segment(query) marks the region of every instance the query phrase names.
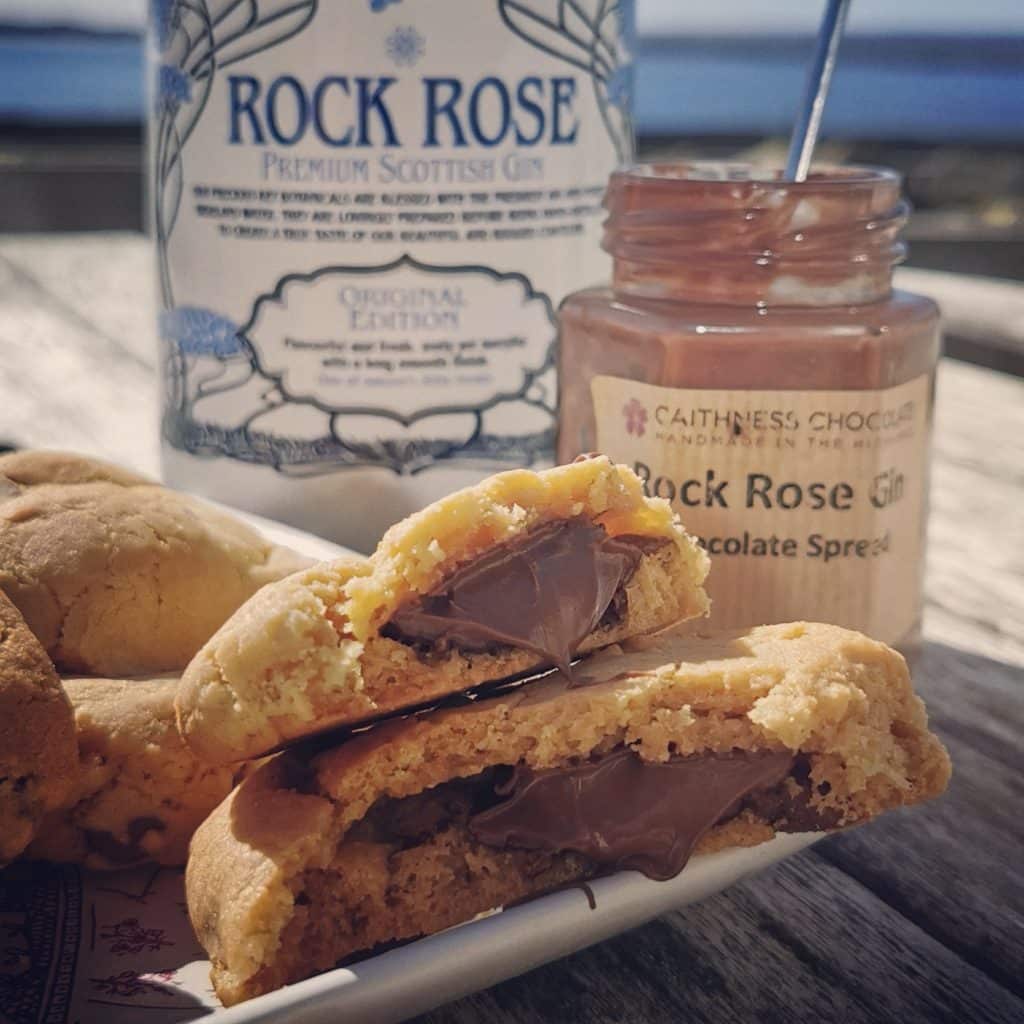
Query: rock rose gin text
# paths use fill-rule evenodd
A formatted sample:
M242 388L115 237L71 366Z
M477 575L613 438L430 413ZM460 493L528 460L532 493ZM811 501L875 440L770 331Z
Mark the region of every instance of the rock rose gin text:
M748 166L642 166L613 175L606 197L608 216L603 246L614 258L613 284L573 294L562 307L560 460L596 449L635 468L651 495L667 498L713 557L709 586L714 625L733 626L802 619L834 622L905 647L912 646L920 620L931 404L938 351L938 310L929 299L891 289L892 268L905 254L899 235L907 213L896 174L877 169L822 169L800 184L756 177Z
M158 262L165 474L170 483L303 526L365 551L392 522L436 497L502 468L551 463L554 448L556 407L556 311L565 294L608 276L600 246L601 195L610 170L631 156L632 0L245 0L154 0L151 13L150 219Z

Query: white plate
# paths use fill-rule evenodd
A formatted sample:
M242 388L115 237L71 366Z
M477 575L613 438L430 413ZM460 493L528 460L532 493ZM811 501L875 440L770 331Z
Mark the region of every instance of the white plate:
M584 891L573 889L561 891L367 959L351 967L337 969L206 1018L221 1024L267 1024L286 1021L290 1024L383 1024L402 1020L524 972L653 919L659 915L722 890L743 877L771 865L818 840L817 834L781 835L759 846L694 857L680 875L666 882L654 882L635 872L624 872L590 883L596 906L591 910Z
M25 988L14 988L12 999L31 988L39 992L26 997L37 1013L24 1019L61 1019L126 1024L148 1017L163 1024L199 1019L212 1024L329 1024L399 1021L593 944L680 906L699 900L810 845L821 835L781 835L761 846L694 857L679 877L655 883L635 872L624 872L590 883L597 907L592 910L582 889L564 890L324 974L226 1010L218 1008L208 982L208 965L192 937L184 912L181 871L149 868L116 874L82 873L70 868L37 869L27 885L0 885L0 921L25 936ZM335 544L280 524L245 516L273 540L324 560L347 552ZM52 938L46 949L27 939L42 932ZM6 983L0 976L0 998Z

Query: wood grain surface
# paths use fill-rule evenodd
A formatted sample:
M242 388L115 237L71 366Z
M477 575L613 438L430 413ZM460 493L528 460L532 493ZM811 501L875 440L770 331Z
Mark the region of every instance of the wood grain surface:
M1021 798L1024 728L1024 380L946 359L940 369L936 414L924 650L915 670L917 684L952 755L956 773L944 799L836 837L705 902L436 1011L423 1019L433 1024L540 1022L800 1022L1024 1022L1024 806ZM150 473L159 472L151 256L145 241L134 235L2 237L0 254L0 440L24 446L70 447L116 459ZM1024 287L984 285L978 292L977 336L1007 344L1020 334ZM916 274L913 286L951 296L950 316L959 335L972 329L971 280Z

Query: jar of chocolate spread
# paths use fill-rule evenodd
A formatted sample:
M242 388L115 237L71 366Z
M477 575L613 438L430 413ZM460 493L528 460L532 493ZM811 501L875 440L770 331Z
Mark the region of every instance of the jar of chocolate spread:
M736 165L643 165L614 174L607 189L604 247L614 260L612 286L575 292L562 306L559 459L595 449L635 468L650 495L667 498L712 555L712 623L725 627L802 618L834 622L903 646L911 645L920 625L931 406L939 345L937 308L931 299L892 289L892 269L906 254L900 233L908 214L897 173L875 168L823 168L799 184Z

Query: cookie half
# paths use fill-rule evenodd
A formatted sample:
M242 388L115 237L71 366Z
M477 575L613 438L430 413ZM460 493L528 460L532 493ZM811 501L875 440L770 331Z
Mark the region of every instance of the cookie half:
M312 757L289 751L267 763L235 790L194 837L186 878L189 916L212 961L212 980L221 999L229 1005L300 979L361 951L442 930L491 909L625 866L662 879L680 870L691 853L758 844L779 831L826 831L866 821L882 811L932 798L944 789L951 769L943 746L928 730L924 706L914 694L903 658L879 643L837 627L800 623L697 637L680 631L593 655L583 663L573 686L557 673L491 697L384 723Z
M147 861L172 866L185 864L190 837L205 817L224 799L234 783L233 770L200 761L181 739L175 724L173 701L179 677L173 676L125 679L67 678L63 682L73 707L79 750L74 783L62 808L47 814L26 853L30 858L75 863L96 869L124 869Z
M679 524L666 501L645 498L639 478L628 469L599 456L541 472L522 470L503 473L439 501L390 529L368 562L349 560L318 566L263 591L232 618L190 663L177 702L183 735L203 756L217 761L250 758L310 733L375 717L485 682L557 664L566 670L576 655L704 613L708 604L702 586L708 567L707 556Z
M245 524L205 504L114 465L66 453L27 451L0 456L0 590L8 594L61 672L121 676L179 670L238 606L265 584L309 564L310 560L270 543Z
M15 858L30 841L45 814L68 798L77 770L77 751L71 705L49 658L16 609L0 591L0 866Z

